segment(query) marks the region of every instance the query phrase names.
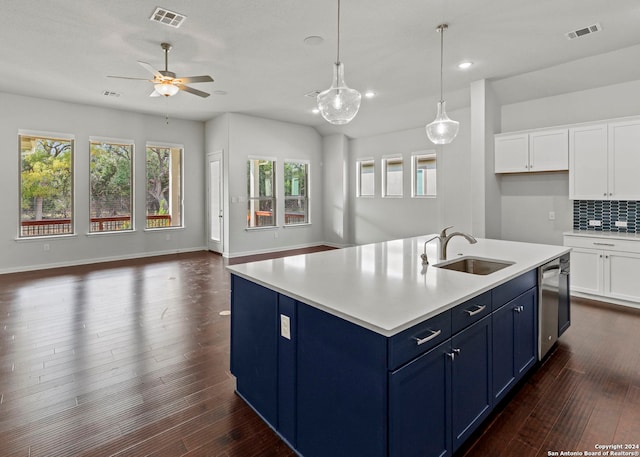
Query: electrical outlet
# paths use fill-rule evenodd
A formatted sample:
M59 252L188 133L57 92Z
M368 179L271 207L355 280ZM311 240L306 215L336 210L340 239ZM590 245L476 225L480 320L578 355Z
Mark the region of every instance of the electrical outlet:
M43 248L43 249L45 252L50 251L50 244L48 243L44 243Z
M165 236L165 240L168 241L172 240L171 239L171 235L170 234L166 234Z
M281 314L280 317L281 336L285 338L290 340L291 338L290 322L290 318L288 316Z
M589 220L589 226L594 227L598 227L602 225L601 221L599 220Z
M627 221L616 221L615 224L616 227L625 228L627 228Z
M555 212L553 211L549 211L548 216L548 220L550 221L554 221L556 218Z

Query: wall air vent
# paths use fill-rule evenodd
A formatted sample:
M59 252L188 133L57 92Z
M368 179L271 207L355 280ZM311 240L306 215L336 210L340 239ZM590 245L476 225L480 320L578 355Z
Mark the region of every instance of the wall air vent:
M157 7L149 19L152 21L157 22L176 28L180 27L186 18L186 16L182 14L170 11L165 8Z
M569 40L585 36L602 30L601 24L597 23L574 31L566 33L565 35Z

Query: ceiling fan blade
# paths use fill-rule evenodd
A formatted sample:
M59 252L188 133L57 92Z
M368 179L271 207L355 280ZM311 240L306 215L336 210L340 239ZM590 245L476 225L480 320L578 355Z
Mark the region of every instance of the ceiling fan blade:
M142 61L138 61L138 63L151 73L157 78L161 78L163 77L161 73L150 65L151 64Z
M138 80L151 81L147 78L131 77L119 76L109 75L107 77L112 78L125 79L134 80Z
M159 93L154 89L152 93L148 96L151 97L159 97L162 95Z
M209 96L210 94L190 87L182 84L176 84L176 85L179 89L192 94L205 98Z
M201 76L195 76L183 77L177 78L179 82L179 83L183 84L194 83L209 82L213 82L214 80L211 76L207 75L203 75Z

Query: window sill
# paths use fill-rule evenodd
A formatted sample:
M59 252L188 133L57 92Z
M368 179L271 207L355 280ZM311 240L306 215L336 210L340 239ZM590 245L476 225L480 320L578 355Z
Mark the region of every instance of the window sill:
M247 227L246 226L245 231L249 232L256 231L265 231L279 229L279 227L277 226L263 226L259 227Z
M171 226L167 227L160 227L144 228L143 231L146 232L155 232L173 230L182 230L186 227L182 226Z
M89 232L85 234L88 237L101 236L110 235L114 235L119 236L123 234L131 234L136 233L136 229L128 229L126 230L117 230L107 231L93 232Z
M20 237L14 238L14 241L19 242L39 242L45 240L65 239L76 238L78 237L77 233L73 233L71 234L49 235L38 236L24 237Z
M308 223L293 224L289 224L285 225L284 224L282 228L287 229L291 228L308 227L312 225L311 222L306 222Z

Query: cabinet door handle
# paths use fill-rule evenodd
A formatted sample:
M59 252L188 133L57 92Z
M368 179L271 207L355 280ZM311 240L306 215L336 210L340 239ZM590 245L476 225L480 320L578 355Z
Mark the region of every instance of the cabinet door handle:
M518 313L521 313L524 309L524 307L522 306L517 306L513 308L514 311Z
M441 334L442 330L440 329L436 331L430 330L431 334L423 339L415 337L415 341L416 339L417 345L421 345L435 338Z
M468 314L469 317L472 316L476 315L481 312L486 308L486 305L475 305L476 307L476 309L472 311L468 309L463 310Z
M595 242L593 242L594 245L603 246L608 246L613 247L616 245L613 243Z
M452 361L455 360L456 355L459 355L461 351L462 350L458 348L454 348L451 353L446 353L451 359Z

